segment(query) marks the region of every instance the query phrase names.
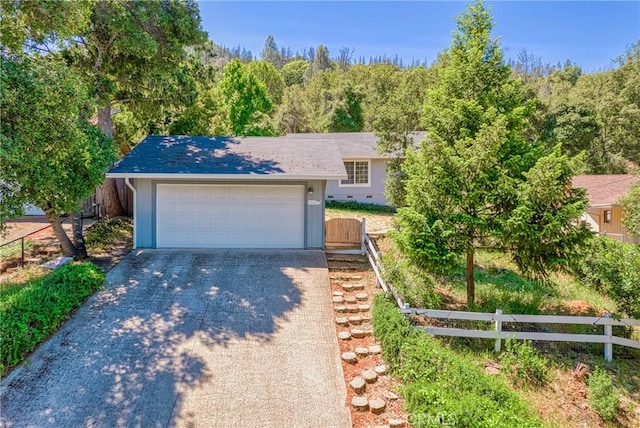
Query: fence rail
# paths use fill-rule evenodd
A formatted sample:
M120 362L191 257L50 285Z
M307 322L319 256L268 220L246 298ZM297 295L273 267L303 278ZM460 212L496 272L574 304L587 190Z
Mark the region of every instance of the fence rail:
M511 339L538 341L545 341L589 343L602 343L604 347L604 357L606 361L611 361L613 357L613 344L631 348L640 349L640 341L625 338L613 335L613 326L632 327L640 327L640 320L630 319L616 319L607 314L601 317L505 314L499 309L494 313L486 313L412 308L404 302L392 285L386 282L383 277L384 268L381 263L380 255L370 237L366 234L365 239L366 254L382 289L391 293L402 313L406 315L418 315L433 319L452 320L480 321L493 323L493 330L468 329L430 326L417 326L413 327L430 334L442 336L489 339L495 340L494 351L501 352L502 340ZM582 334L538 332L505 331L503 323L550 324L565 324L599 326L603 326L604 334Z

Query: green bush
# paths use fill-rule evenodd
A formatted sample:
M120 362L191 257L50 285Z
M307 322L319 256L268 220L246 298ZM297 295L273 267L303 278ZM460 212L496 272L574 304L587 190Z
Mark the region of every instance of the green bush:
M372 213L394 213L397 211L394 207L386 205L381 205L369 203L362 203L355 201L327 201L325 205L326 208L342 210L347 211L352 211Z
M588 399L592 408L597 411L604 420L613 420L618 412L619 402L618 392L614 386L612 378L607 371L597 366L588 379Z
M640 319L640 247L636 245L623 243L606 237L599 236L593 238L587 247L581 260L575 268L576 274L582 283L605 294L617 303L618 309L629 317Z
M91 263L65 265L46 276L29 281L20 287L16 286L8 287L12 292L0 294L0 374L4 373L8 367L21 363L29 352L56 330L61 323L67 318L68 314L76 308L105 281L104 272Z
M419 272L417 268L410 265L406 259L399 257L392 251L382 256L382 264L384 268L384 279L396 289L402 297L404 301L414 308L419 308L440 309L441 301L440 295L435 291L435 282L431 277Z
M548 363L528 341L518 341L510 339L506 341L504 350L500 355L500 359L503 365L509 369L509 376L514 384L522 386L530 385L533 386L540 386L546 384L549 378L548 367Z
M539 419L534 413L507 384L502 378L488 375L469 358L456 352L438 340L419 331L412 330L408 321L400 312L388 295L382 294L374 299L373 314L374 333L382 345L383 356L395 375L402 379L404 385L402 392L411 425L415 427L433 427L445 425L472 427L536 427L541 426Z
M115 241L129 238L131 235L132 225L130 219L121 217L102 219L90 227L85 234L85 241L87 246L91 251L102 250L111 247Z

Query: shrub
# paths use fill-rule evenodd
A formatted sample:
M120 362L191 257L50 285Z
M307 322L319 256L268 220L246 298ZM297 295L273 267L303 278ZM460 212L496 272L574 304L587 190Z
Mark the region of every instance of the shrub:
M363 203L355 201L327 201L325 207L330 208L337 209L347 211L354 211L372 213L395 213L396 211L395 207L384 205L375 204L369 203Z
M605 237L594 237L586 249L581 260L575 268L575 272L582 283L594 289L604 293L616 302L619 310L631 318L640 318L640 247L632 244L627 244Z
M398 256L395 252L391 251L382 257L382 264L384 268L384 279L398 291L406 303L413 307L420 308L439 309L441 302L440 295L434 290L435 282L431 277L419 272L417 268L410 265L406 259Z
M619 399L617 390L613 385L613 380L607 371L597 366L588 379L588 397L591 407L598 412L601 417L606 420L613 420L617 414L619 403Z
M105 278L104 273L91 263L65 265L46 276L29 281L21 286L10 287L12 292L0 295L0 375L9 367L21 363L27 354L33 350L39 343L53 333L62 322L67 318L68 314L76 308L91 294L100 287Z
M85 241L88 248L93 251L106 249L111 247L114 243L116 241L130 238L132 234L132 226L131 222L128 218L120 217L114 218L102 219L90 227L85 234Z
M549 378L546 359L539 355L538 351L532 346L529 341L519 341L508 339L505 344L505 351L500 355L500 359L504 367L509 367L509 376L514 384L521 386L529 385L536 386L540 386L546 384Z
M412 330L408 320L401 314L393 301L384 293L374 299L373 314L374 335L381 341L384 360L393 368L393 372L404 381L404 386L402 390L411 425L417 427L433 427L445 425L472 427L537 427L542 425L536 415L501 378L488 375L469 358L455 352L440 341L421 332Z

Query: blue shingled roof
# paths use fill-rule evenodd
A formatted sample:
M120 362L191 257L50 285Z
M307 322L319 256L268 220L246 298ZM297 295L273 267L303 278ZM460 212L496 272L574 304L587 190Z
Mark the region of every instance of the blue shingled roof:
M143 177L185 175L195 175L245 177L331 179L345 178L346 174L340 153L334 141L320 138L302 143L296 139L276 137L224 137L160 136L155 135L147 137L109 171L107 177Z

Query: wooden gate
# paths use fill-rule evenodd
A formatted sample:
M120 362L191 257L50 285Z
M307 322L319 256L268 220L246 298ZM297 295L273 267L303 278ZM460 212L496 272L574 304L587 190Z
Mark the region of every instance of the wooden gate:
M361 253L363 250L363 238L365 234L365 219L360 220L349 218L334 218L325 222L325 249L330 252Z

